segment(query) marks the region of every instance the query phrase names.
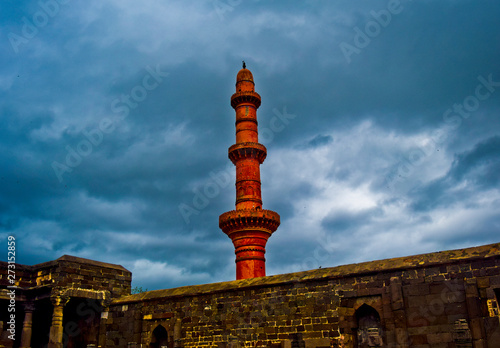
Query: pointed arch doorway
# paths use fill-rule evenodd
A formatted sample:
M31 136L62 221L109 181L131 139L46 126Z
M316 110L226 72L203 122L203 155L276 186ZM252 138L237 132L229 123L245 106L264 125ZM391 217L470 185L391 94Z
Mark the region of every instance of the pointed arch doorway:
M158 325L153 331L152 333L151 342L149 346L149 348L159 348L168 347L168 334L166 329L162 325Z
M366 304L364 304L356 310L355 314L358 326L357 331L357 348L383 347L383 343L382 334L383 336L381 322L379 313L372 307Z

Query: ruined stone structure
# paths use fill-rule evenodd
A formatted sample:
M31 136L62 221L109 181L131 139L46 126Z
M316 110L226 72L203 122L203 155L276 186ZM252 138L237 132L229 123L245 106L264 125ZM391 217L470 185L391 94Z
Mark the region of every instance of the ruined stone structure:
M238 279L233 281L130 294L131 273L120 266L69 256L33 266L16 265L15 285L8 282L8 263L0 262L0 347L19 348L100 348L255 347L317 348L321 347L364 348L371 347L434 348L500 348L500 243L476 247L264 277L264 255L267 238L278 228L279 216L275 213L261 209L259 166L265 158L266 149L258 143L256 113L261 98L254 91L252 74L245 68L238 73L236 91L231 100L236 112L236 144L229 149L229 156L237 168L237 183L236 210L220 216L220 227L232 240L235 246ZM7 308L14 299L16 311L13 323Z
M228 155L230 159L236 167L236 210L227 212L221 215L219 219L219 226L231 239L235 247L236 261L236 279L244 279L265 276L265 247L268 239L280 224L280 216L275 212L268 210L262 210L260 171L260 166L266 158L267 152L266 148L258 142L258 133L257 110L261 104L261 99L259 94L255 92L253 76L243 62L243 68L238 72L236 82L236 93L231 96L231 106L236 110L236 144L229 148Z
M0 261L0 307L0 325L2 332L0 339L0 347L42 347L57 348L68 347L86 347L93 344L97 347L100 341L105 342L105 332L100 329L101 312L108 307L112 299L130 294L131 272L120 266L65 255L56 260L32 266L16 265L15 272L15 288L10 287L8 280L8 264ZM10 322L10 314L15 314L15 340L9 339L12 334ZM7 310L13 291L15 295L15 313Z

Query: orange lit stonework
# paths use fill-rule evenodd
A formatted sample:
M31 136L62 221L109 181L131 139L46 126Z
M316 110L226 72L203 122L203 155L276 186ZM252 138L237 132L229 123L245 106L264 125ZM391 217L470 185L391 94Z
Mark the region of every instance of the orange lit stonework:
M228 151L228 157L236 167L236 209L222 214L219 219L219 226L231 239L235 247L236 261L236 279L244 279L265 276L265 247L268 239L280 224L280 216L275 212L268 210L262 210L260 171L260 166L266 158L267 152L266 148L258 142L258 133L257 110L261 103L260 95L255 92L252 73L244 67L237 73L236 92L231 98L231 104L236 112L236 144L230 147Z

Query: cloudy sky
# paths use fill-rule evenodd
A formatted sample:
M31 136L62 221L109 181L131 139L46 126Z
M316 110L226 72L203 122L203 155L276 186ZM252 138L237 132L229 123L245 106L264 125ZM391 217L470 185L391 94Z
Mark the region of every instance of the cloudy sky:
M155 289L231 280L235 278L234 249L229 238L218 228L218 215L234 208L234 167L227 158L227 148L234 143L234 112L229 101L243 59L252 72L263 104L258 111L260 140L269 150L261 171L264 208L279 212L282 224L268 242L266 258L269 275L499 242L500 223L500 4L497 0L269 1L246 0L194 1L135 1L3 0L0 13L0 106L2 121L0 129L0 238L17 237L17 262L34 265L66 254L119 264L133 272L133 286Z

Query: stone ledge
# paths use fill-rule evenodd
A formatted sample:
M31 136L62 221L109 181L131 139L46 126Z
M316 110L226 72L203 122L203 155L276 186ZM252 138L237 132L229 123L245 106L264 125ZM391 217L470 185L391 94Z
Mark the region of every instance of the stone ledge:
M95 266L102 268L107 268L119 270L127 272L131 273L130 272L130 271L120 265L102 262L83 258L68 255L64 255L55 260L56 261L66 261L84 264L87 264ZM32 267L37 268L37 264Z
M429 267L435 265L441 266L461 261L468 261L493 257L500 257L500 242L482 246L423 254L359 263L286 274L216 283L150 291L138 294L124 296L114 300L111 305L117 304L156 300L162 298L172 297L193 296L203 294L224 292L233 290L237 291L270 286L318 280L326 280L395 271Z

